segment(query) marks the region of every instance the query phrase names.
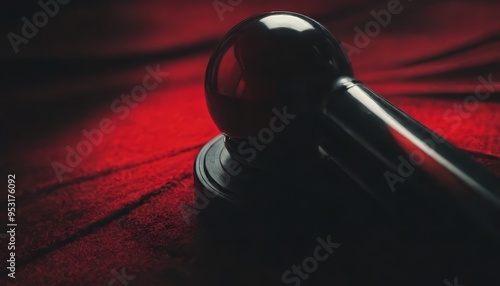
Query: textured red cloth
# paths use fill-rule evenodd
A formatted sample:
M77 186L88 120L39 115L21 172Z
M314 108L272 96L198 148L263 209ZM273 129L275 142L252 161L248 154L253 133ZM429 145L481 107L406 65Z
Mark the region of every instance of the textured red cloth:
M214 43L231 27L243 19L260 12L279 10L296 11L318 19L344 44L355 46L356 27L365 32L365 25L374 19L373 13L386 9L389 1L245 1L220 15L211 1L92 1L62 5L59 12L29 43L20 45L18 54L14 55L10 46L2 56L2 65L7 68L7 95L2 101L7 108L6 120L10 134L6 159L6 172L17 174L17 265L16 280L7 279L4 271L0 280L14 285L107 285L123 269L135 278L129 281L130 285L147 285L145 281L162 281L163 285L182 285L189 274L188 250L193 226L186 223L179 206L192 200L192 163L199 148L218 133L208 114L204 100L203 79L207 61ZM418 120L466 151L500 176L500 26L498 1L401 1L401 11L365 45L350 53L355 73L364 83ZM54 162L67 164L68 148L75 149L86 139L83 130L97 129L104 118L109 119L113 131L105 134L77 164L58 179L53 166ZM128 107L129 113L114 112L113 103L143 81L147 66L169 74L134 107ZM31 17L38 7L24 9L16 6L4 27L20 34L23 14ZM475 104L471 97L477 98L477 92L491 95ZM2 243L2 261L6 249Z

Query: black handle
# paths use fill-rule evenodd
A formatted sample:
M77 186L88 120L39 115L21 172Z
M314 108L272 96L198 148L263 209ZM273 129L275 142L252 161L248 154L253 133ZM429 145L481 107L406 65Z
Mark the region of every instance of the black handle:
M454 200L466 211L496 233L500 233L500 180L466 154L429 129L382 98L360 82L350 77L342 77L335 82L322 108L321 120L322 138L321 147L328 155L362 186L383 202L387 204L397 204L401 198L411 199L412 193L421 192L431 197L446 197Z

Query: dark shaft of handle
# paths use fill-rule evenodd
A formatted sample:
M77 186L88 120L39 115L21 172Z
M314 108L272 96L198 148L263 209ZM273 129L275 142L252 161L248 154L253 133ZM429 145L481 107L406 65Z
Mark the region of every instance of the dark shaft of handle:
M429 197L445 195L490 229L500 230L500 180L466 154L382 98L355 79L344 77L335 82L322 111L321 125L324 132L321 146L328 155L360 184L385 203L398 203L398 200L408 188L426 193Z

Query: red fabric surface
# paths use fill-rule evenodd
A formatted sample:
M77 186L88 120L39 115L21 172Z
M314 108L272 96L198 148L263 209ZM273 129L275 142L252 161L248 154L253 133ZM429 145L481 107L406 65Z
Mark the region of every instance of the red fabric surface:
M71 3L61 7L62 11L15 55L7 42L1 57L5 73L7 95L2 99L9 133L4 172L16 174L18 209L17 257L18 267L15 280L7 279L4 272L0 280L12 285L105 285L114 277L112 271L125 267L127 274L136 276L129 285L144 285L149 280L162 281L163 285L182 285L189 274L189 245L194 225L186 224L179 206L192 200L192 163L200 147L218 133L207 112L203 94L203 78L207 61L214 43L234 24L255 13L276 10L291 10L311 16L326 25L341 42L354 45L355 27L362 27L373 19L370 10L379 11L388 5L386 1L244 1L233 10L224 13L222 22L210 1L96 1ZM358 53L351 54L355 74L359 79L393 103L470 154L500 176L500 20L500 3L496 1L402 1L403 12L392 16L391 22ZM64 173L60 182L52 167L53 162L65 163L68 147L75 148L85 138L81 130L97 129L102 118L109 118L114 127L71 172ZM146 66L157 67L170 74L123 118L112 110L111 103L143 81ZM492 89L490 98L479 103L476 110L458 115L453 109L476 91L480 77L492 77L494 83L479 90L483 93ZM20 15L31 15L36 7L22 9L13 4L13 13L4 26L9 31L20 31ZM6 218L6 209L1 209L0 215ZM2 243L2 258L6 254Z

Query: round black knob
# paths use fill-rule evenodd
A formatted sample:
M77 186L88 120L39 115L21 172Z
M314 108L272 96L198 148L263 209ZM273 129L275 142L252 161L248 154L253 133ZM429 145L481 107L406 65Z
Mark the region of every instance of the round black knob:
M222 133L234 139L243 138L256 134L263 128L268 125L271 118L276 115L276 109L281 111L286 106L288 112L311 111L312 105L317 105L333 80L341 76L352 76L352 70L350 62L339 42L331 34L327 29L317 22L303 15L289 12L273 12L256 16L243 21L228 32L214 52L208 65L206 76L206 98L209 111L215 123Z

